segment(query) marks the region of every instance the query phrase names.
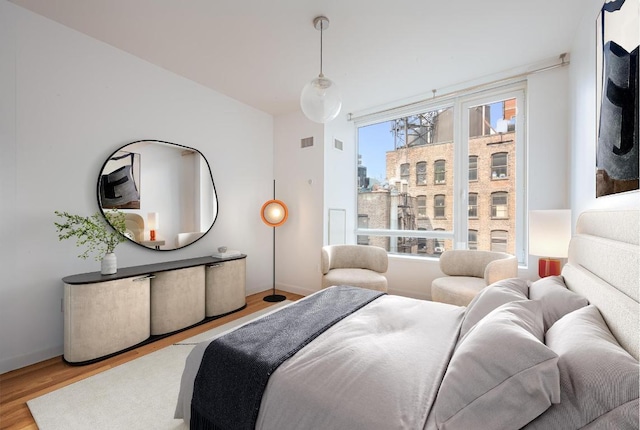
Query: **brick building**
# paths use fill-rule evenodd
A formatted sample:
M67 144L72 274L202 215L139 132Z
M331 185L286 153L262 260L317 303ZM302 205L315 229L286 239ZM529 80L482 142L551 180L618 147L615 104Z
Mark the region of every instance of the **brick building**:
M515 254L516 189L515 131L511 122L505 121L500 132L491 127L488 106L479 106L470 111L470 121L468 189L469 203L467 208L454 208L454 149L451 110L440 111L428 118L403 118L392 123L392 127L404 128L400 142L394 150L386 153L386 170L387 184L381 187L361 187L358 196L358 228L398 229L403 230L453 230L453 210L466 210L468 214L469 249L494 250ZM358 243L375 245L383 247L391 252L430 255L438 255L444 250L454 248L451 240L415 238L394 238L375 236L359 236ZM512 119L515 115L515 105L511 99L503 102L502 117ZM360 185L368 181L361 179L367 174L359 169Z

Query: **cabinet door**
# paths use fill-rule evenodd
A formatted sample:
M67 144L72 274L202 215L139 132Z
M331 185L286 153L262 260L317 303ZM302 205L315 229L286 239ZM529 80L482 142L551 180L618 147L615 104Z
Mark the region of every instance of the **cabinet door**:
M205 272L204 265L155 273L151 283L151 335L159 335L173 332L195 324L203 320L205 316Z
M206 316L210 317L223 315L243 308L246 304L246 293L245 289L246 281L246 258L211 264L206 267Z
M142 276L88 284L64 284L64 357L67 362L76 363L93 360L115 353L135 345L149 338L150 334L150 280L148 276Z

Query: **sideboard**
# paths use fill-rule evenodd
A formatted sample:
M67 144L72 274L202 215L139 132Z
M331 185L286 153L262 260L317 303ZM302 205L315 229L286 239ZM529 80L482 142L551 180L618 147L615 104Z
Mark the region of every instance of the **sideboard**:
M81 365L97 361L237 311L246 307L246 255L241 255L227 258L203 257L138 266L121 268L114 275L105 275L95 272L63 277L64 287L64 360L70 364Z

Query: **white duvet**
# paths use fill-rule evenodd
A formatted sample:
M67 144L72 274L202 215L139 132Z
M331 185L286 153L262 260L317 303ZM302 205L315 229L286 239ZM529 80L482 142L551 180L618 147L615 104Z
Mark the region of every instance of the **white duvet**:
M456 343L465 308L445 304L389 295L385 295L339 322L282 364L271 376L263 396L255 429L268 430L309 429L368 429L426 429L427 418ZM210 340L196 346L187 359L175 415L189 423L192 391L199 364Z

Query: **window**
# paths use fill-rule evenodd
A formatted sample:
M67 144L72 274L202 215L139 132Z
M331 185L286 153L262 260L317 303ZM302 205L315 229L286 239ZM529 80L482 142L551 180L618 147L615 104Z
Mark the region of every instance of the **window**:
M358 213L368 215L368 228L357 227L356 236L365 236L370 244L383 247L391 253L404 253L425 257L438 257L440 249L462 248L488 250L493 247L492 231L507 232L503 245L523 263L526 257L524 229L516 230L516 226L526 226L524 204L527 200L524 176L526 150L522 124L525 118L524 84L513 84L496 90L440 97L355 119L357 130L358 177L366 187L360 186L357 190Z
M439 160L434 163L434 183L437 184L445 184L446 173L445 164L445 160Z
M424 195L419 195L416 200L417 202L417 215L419 219L426 219L427 217L427 197Z
M400 174L401 180L408 182L409 182L410 176L410 164L408 163L404 163L400 165Z
M477 208L478 194L476 193L470 193L468 199L468 217L471 218L478 218L478 206Z
M508 193L504 192L496 192L491 194L491 218L497 218L501 219L508 218Z
M361 229L368 229L369 227L369 219L368 215L363 214L359 214L358 217L358 228ZM369 245L369 236L359 235L357 237L357 244L360 245Z
M433 241L434 249L434 254L438 254L438 255L444 252L445 250L445 244L443 240L436 239ZM441 229L434 229L437 231L444 231Z
M506 179L508 174L507 161L508 157L507 153L502 152L491 155L491 179Z
M469 109L469 137L481 137L490 135L491 131L491 105L476 105Z
M478 156L469 156L469 181L477 181L478 179Z
M507 252L508 246L507 248L508 238L508 232L501 230L495 230L491 232L491 251L503 252Z
M417 252L420 254L426 254L427 252L427 239L425 238L418 238L417 241ZM422 231L426 231L426 229L424 228L418 228L418 230Z
M427 163L423 161L416 163L416 184L419 185L427 185Z
M471 250L477 250L478 248L478 231L474 230L469 230L468 233L468 249Z
M443 195L435 195L434 198L434 217L437 218L444 218L445 216L445 196Z

